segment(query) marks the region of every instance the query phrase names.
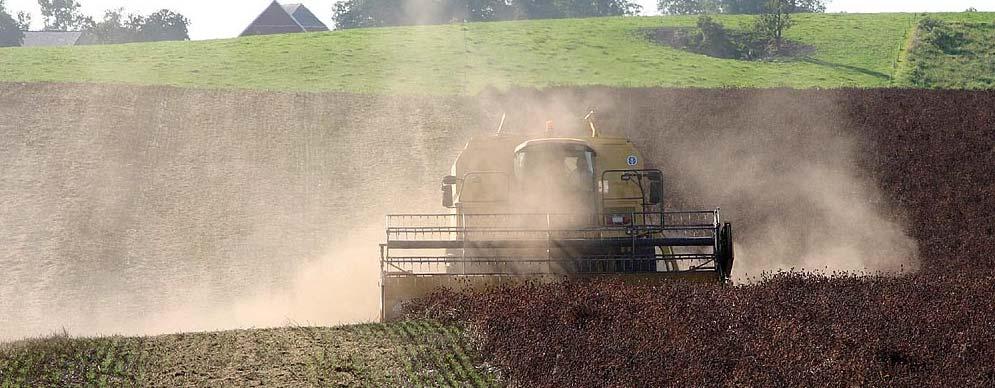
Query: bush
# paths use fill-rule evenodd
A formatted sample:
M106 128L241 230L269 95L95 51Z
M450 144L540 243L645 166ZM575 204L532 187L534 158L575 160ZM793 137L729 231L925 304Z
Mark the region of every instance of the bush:
M737 47L731 42L729 35L723 25L715 21L710 16L702 16L698 18L697 26L701 33L702 40L700 48L705 51L707 55L724 58L736 58L740 57Z
M699 16L696 30L676 30L671 40L671 46L696 52L715 57L724 58L737 59L741 58L740 52L737 45L732 41L731 36L724 27L724 26L708 16Z
M747 32L740 32L728 30L720 23L709 16L699 16L696 29L681 29L675 30L667 43L672 47L720 58L746 60L761 60L776 54L785 55L793 55L789 52L777 52L772 45L768 44L768 39L764 36L753 31Z

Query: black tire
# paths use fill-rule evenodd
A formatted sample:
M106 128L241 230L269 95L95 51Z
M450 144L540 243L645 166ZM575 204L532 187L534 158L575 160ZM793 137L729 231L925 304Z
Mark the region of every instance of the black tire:
M720 231L719 238L719 252L717 252L717 262L719 271L723 281L726 281L730 279L734 261L733 231L730 222L723 225Z

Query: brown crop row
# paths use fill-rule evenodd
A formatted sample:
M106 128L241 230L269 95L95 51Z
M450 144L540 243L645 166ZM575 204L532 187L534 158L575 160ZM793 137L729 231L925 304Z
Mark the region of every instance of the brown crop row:
M779 274L753 284L734 287L677 283L653 286L600 281L502 288L473 296L446 291L418 304L417 309L436 318L466 322L477 331L484 355L505 369L513 380L525 386L659 386L770 385L987 386L995 385L995 235L995 93L915 90L759 91L755 90L559 89L484 95L481 99L507 110L541 111L543 101L610 106L602 115L603 125L623 128L644 147L644 153L665 170L676 165L668 155L689 144L715 154L717 169L730 149L721 139L772 141L779 147L788 144L814 156L831 139L852 139L854 175L865 178L881 191L880 208L893 209L886 217L901 222L918 245L919 272L899 277L842 275ZM760 207L736 212L733 219L747 237L760 221L783 215ZM675 184L676 203L708 202ZM674 180L687 177L671 169L666 175ZM817 138L806 135L817 132L830 135Z

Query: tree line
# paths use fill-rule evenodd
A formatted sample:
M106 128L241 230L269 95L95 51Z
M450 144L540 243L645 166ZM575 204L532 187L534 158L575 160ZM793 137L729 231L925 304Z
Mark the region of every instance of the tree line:
M336 28L357 28L405 25L439 24L467 21L468 22L531 19L569 18L637 15L642 7L630 0L341 0L334 5L333 16ZM768 0L658 0L658 9L665 14L746 14L761 15L769 8ZM827 0L789 0L785 2L788 12L794 13L807 12L825 12Z
M642 7L630 0L341 0L334 4L333 17L337 29L353 28L488 21L637 15ZM81 13L79 0L38 0L46 31L85 31L81 44L102 44L170 40L188 40L189 19L165 8L149 15L125 14L122 8L107 10L100 22ZM658 0L658 9L664 14L752 14L770 18L771 1L775 1L781 12L772 13L774 18L780 18L785 14L804 12L825 12L827 0ZM6 9L4 0L0 0L0 46L19 46L31 22L31 15L24 12L13 14ZM770 20L765 24L777 26L787 22L780 20ZM783 25L773 31L779 42Z
M80 31L84 33L80 40L79 44L107 44L175 40L189 40L188 28L190 21L185 16L167 9L162 9L147 15L130 13L126 15L123 8L107 10L100 21L81 13L79 0L38 0L45 31ZM0 47L19 46L23 44L24 32L29 30L32 19L30 14L22 11L17 13L16 18L7 8L4 0L0 0Z
M442 24L465 21L469 22L531 19L572 18L606 16L637 15L642 7L630 0L344 0L336 3L333 10L333 19L337 29L407 25Z
M769 0L658 0L658 8L660 12L665 14L686 15L715 14L740 14L759 15L763 14L773 6ZM783 6L788 13L822 13L826 11L827 0L789 0L778 2L777 6Z

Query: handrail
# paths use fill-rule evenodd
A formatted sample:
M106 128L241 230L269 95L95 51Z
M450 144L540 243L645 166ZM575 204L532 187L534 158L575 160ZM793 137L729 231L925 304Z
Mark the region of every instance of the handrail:
M510 196L510 176L507 172L501 171L477 171L465 173L460 180L464 183L460 185L460 189L456 194L459 203L498 203L507 202ZM462 197L463 191L466 187L466 184L468 177L477 176L486 176L488 175L499 175L505 177L504 192L503 199L490 201L463 201Z
M613 169L602 171L600 183L601 189L599 193L601 197L601 208L605 210L607 201L642 200L641 206L644 210L653 206L646 204L646 192L641 180L644 174L655 173L662 177L662 171L658 169ZM603 189L607 183L607 175L616 173L621 173L621 178L627 174L632 173L636 174L638 179L636 183L640 192L640 197L607 197L606 195L610 188L607 190Z

